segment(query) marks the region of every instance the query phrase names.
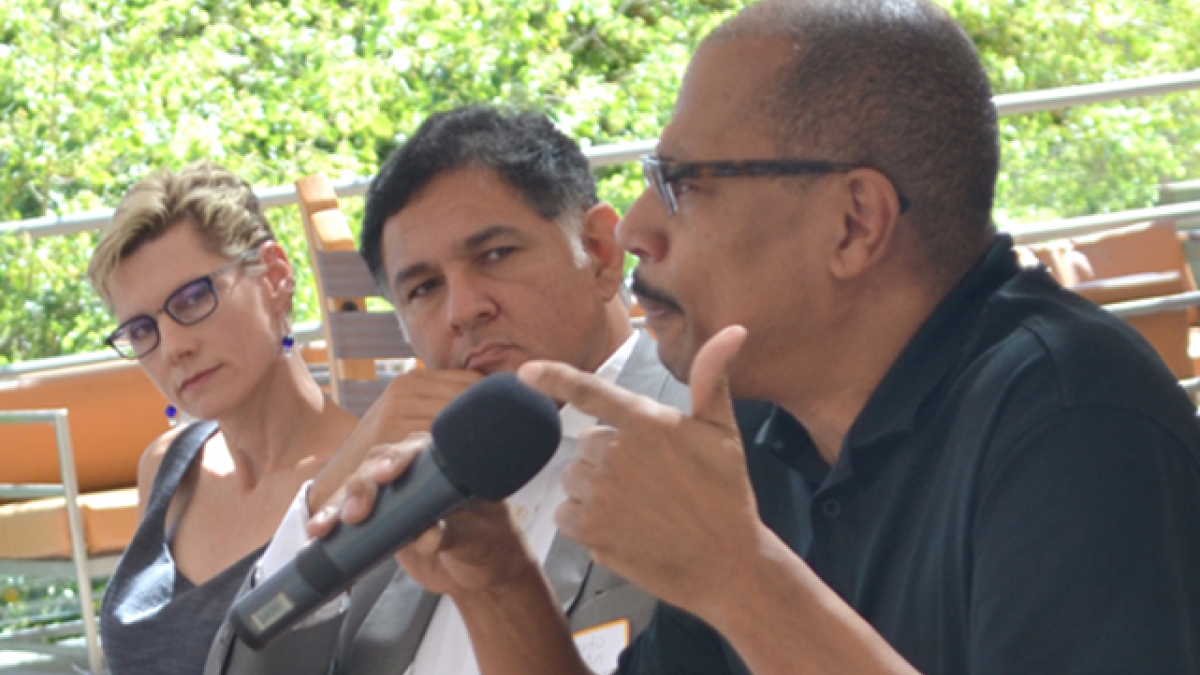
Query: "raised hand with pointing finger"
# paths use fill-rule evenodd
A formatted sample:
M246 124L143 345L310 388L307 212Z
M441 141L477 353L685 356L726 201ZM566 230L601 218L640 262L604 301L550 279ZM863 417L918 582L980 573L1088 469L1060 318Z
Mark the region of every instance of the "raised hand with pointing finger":
M699 349L691 367L692 414L688 416L599 381L562 363L530 362L517 371L525 382L606 422L579 440L579 458L562 476L568 499L556 512L560 530L587 547L595 558L665 602L695 614L747 651L742 656L755 673L790 673L800 665L815 673L913 673L912 669L760 519L742 442L729 386L729 372L748 334L736 324L719 331ZM789 636L795 650L790 654L776 648L781 635ZM763 616L773 617L772 630L763 630ZM806 654L803 666L794 653Z
M735 326L724 330L703 346L692 368L693 415L689 416L598 380L561 363L531 362L518 371L524 382L596 416L606 424L592 429L579 439L579 459L566 470L562 479L569 499L558 508L557 519L561 532L587 546L597 560L660 598L681 607L694 607L723 585L715 582L734 571L694 564L698 558L729 561L731 566L741 553L758 549L761 536L772 536L759 522L725 374L745 338L745 330Z

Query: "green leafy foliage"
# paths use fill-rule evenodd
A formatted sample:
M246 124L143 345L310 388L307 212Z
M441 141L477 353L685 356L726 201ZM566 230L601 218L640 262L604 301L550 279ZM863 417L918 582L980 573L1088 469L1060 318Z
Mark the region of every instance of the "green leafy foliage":
M176 167L202 157L222 162L257 186L280 185L319 170L335 178L372 175L379 164L430 112L479 101L544 110L586 146L654 137L669 115L679 77L698 38L746 2L742 0L340 0L56 0L7 0L0 4L0 221L112 207L131 184L159 166ZM1159 182L1200 175L1200 95L1187 93L1003 119L1004 165L997 218L1002 224L1143 206L1155 202ZM977 41L998 92L1014 92L1200 68L1200 50L1190 38L1200 32L1200 10L1191 0L941 0ZM112 321L82 278L95 234L36 239L0 234L0 363L99 349ZM295 207L269 212L300 273L297 320L318 318ZM602 196L624 209L640 189L641 179L629 166L599 170ZM361 206L355 199L345 205L353 223Z
M1151 206L1157 201L1159 184L1200 176L1200 92L1193 91L1002 118L1003 171L998 186L997 221L1002 224L1028 222ZM1188 71L1200 68L1200 47L1194 39L1200 29L1200 4L1187 0L952 0L941 3L962 23L979 48L997 94L1014 93Z
M566 130L593 144L653 137L669 113L676 81L696 39L738 4L721 0L562 1L510 3L440 0L346 3L325 0L176 2L64 1L48 6L38 0L11 0L0 7L0 219L8 220L110 207L131 184L159 166L176 167L201 157L220 161L256 185L278 185L320 170L334 178L373 174L381 161L432 111L479 101L545 110ZM96 296L80 279L96 237L89 235L36 240L6 234L0 241L0 363L100 348L111 321ZM269 216L295 260L303 261L303 241L296 209L273 209ZM605 171L605 193L620 204L629 202L639 181L626 169ZM315 293L305 265L299 265L298 321L318 318ZM348 203L352 223L362 205Z
M77 582L49 576L17 576L13 577L0 577L0 633L76 619L80 616L80 607L77 589ZM98 613L100 601L107 585L107 580L93 580L92 587L94 608Z

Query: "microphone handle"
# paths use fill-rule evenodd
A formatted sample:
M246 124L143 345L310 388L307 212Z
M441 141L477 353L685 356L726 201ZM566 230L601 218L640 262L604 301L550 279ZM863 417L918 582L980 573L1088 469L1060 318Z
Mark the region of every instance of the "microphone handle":
M408 469L392 484L381 487L371 514L359 524L340 523L327 537L310 541L295 558L234 604L230 619L240 639L257 651L276 635L314 611L391 553L406 545L444 516L470 500L446 478L433 456L433 447L418 455Z

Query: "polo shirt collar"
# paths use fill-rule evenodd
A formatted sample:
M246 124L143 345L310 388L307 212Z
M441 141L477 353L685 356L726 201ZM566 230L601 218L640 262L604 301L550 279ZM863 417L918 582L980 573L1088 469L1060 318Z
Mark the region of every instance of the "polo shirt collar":
M953 369L973 337L978 317L993 294L1019 271L1010 236L1000 235L987 252L939 304L903 351L869 399L848 433L838 460L832 469L823 462L804 427L777 404L755 439L756 444L765 447L806 478L815 489L817 485L832 486L854 475L853 465L860 450L886 439L911 434L914 430L920 410L935 388Z
M1010 235L999 235L982 259L969 271L939 304L902 352L864 407L847 434L843 453L876 443L888 437L909 434L914 430L920 409L935 388L951 371L970 343L976 330L977 319L994 293L1019 272Z

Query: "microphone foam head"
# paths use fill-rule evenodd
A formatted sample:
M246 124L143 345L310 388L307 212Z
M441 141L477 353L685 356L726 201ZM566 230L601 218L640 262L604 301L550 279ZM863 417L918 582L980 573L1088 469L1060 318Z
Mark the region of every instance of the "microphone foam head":
M561 425L557 405L547 396L521 383L514 373L501 373L486 377L468 389L438 414L431 424L435 456L442 470L454 485L470 494L489 501L499 501L506 498L532 479L549 462L561 440Z

